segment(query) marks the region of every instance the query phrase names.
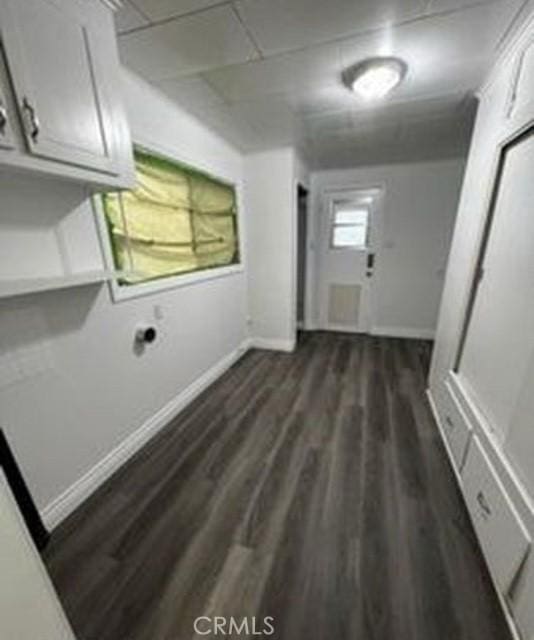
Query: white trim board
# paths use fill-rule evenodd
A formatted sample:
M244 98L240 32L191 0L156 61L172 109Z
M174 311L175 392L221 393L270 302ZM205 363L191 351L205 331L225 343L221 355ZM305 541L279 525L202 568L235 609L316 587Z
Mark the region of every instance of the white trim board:
M353 325L335 324L330 323L318 330L322 331L340 333L345 333L357 335L365 335L369 333L365 330L361 330L357 327Z
M346 333L350 333L356 335L366 335L399 338L433 340L435 336L435 329L424 329L388 326L382 327L372 327L369 332L358 330L355 326L345 325L330 324L320 327L315 326L310 330L314 330Z
M377 336L392 337L405 338L418 339L433 340L435 336L435 329L424 329L405 327L396 327L390 326L378 327L376 326L371 329L370 334Z
M259 337L250 339L250 347L252 348L288 352L294 352L296 342L295 339L280 339L262 338Z
M107 480L116 471L123 465L180 412L242 357L250 347L250 340L246 339L239 347L220 360L165 405L76 481L42 510L41 515L46 527L52 530L66 518Z

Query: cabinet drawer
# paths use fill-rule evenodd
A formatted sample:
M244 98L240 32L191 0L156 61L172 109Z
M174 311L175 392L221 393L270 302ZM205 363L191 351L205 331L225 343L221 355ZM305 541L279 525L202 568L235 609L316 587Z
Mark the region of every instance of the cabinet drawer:
M442 400L440 410L440 414L443 432L446 439L457 470L460 471L464 461L467 448L472 429L464 413L460 407L448 382L445 382L441 396Z
M503 594L507 593L517 572L530 548L531 542L527 532L478 439L475 435L471 443L462 474L465 499L476 531L488 565L497 584Z

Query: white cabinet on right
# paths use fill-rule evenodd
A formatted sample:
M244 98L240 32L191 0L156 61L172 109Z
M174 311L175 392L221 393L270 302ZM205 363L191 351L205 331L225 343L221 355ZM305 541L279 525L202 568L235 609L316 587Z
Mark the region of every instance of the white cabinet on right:
M504 47L479 94L479 102L448 266L430 378L430 394L455 466L461 469L460 484L487 563L502 598L503 610L513 630L526 640L534 640L534 555L530 547L534 536L534 332L534 257L534 31L534 13L521 17L521 27ZM445 391L449 384L472 429L462 468L458 464L463 443L455 438L459 431Z

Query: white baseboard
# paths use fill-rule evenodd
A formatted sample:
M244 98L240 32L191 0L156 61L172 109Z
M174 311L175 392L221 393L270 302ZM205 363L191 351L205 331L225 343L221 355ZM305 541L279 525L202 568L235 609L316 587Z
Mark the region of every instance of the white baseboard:
M208 370L172 399L67 489L43 509L41 515L46 527L51 530L59 524L69 515L130 458L173 418L235 363L250 347L251 342L248 338L235 350L226 356Z
M272 339L266 338L250 338L250 344L251 348L255 348L262 349L279 351L288 352L293 352L295 348L295 340Z
M322 331L341 333L362 334L366 333L356 327L348 325L334 324L328 324L321 328Z
M435 331L431 329L424 329L388 326L380 327L375 326L368 332L370 335L388 337L392 337L412 339L419 339L432 340L435 336ZM357 334L363 334L367 333L353 326L330 324L320 327L314 327L318 330L336 332Z
M389 337L393 337L413 339L419 339L432 340L435 336L435 329L424 329L404 327L395 327L391 326L379 327L374 326L370 331L371 335Z

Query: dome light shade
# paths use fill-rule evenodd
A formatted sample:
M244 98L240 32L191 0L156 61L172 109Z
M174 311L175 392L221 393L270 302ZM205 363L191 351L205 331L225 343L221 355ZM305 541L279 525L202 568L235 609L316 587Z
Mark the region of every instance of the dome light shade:
M357 96L366 101L378 100L385 97L388 94L400 83L406 74L407 66L405 62L397 58L391 57L377 57L365 60L347 69L343 74L343 81L346 86L354 92Z

